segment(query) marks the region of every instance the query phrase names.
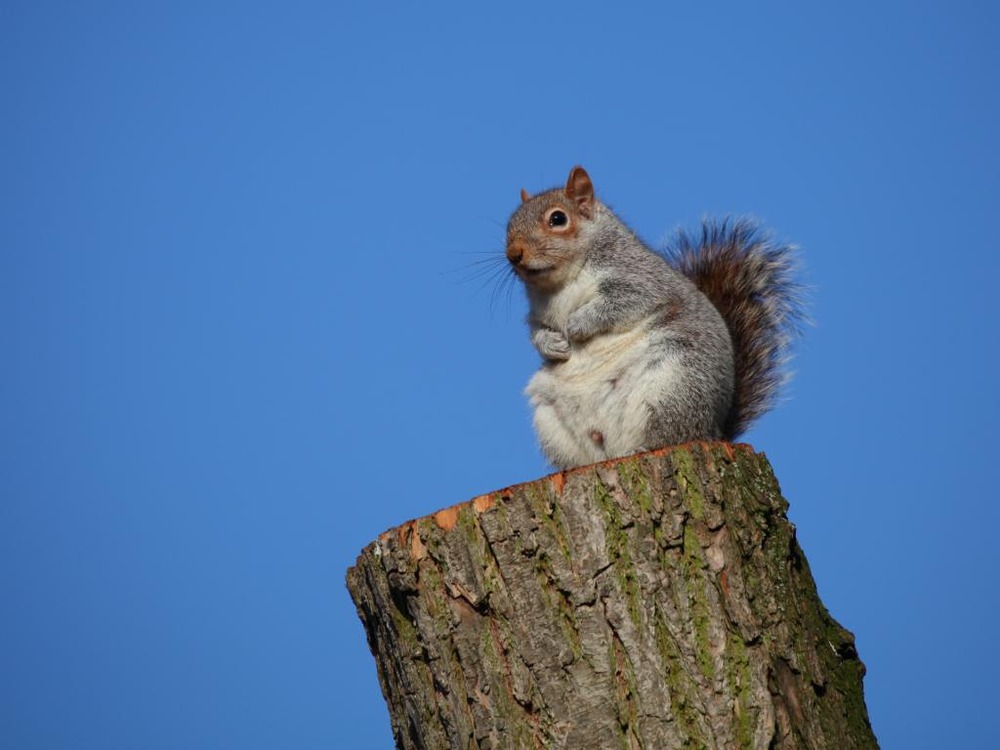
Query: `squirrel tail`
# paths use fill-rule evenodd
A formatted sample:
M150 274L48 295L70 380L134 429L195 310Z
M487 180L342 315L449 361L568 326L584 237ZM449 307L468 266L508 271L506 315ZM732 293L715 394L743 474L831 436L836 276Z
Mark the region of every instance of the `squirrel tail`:
M786 365L790 357L790 346L806 322L803 286L795 280L796 265L793 246L778 244L751 219L723 220L704 220L699 241L682 231L664 253L670 263L693 282L718 309L727 324L733 343L735 363L735 389L734 402L726 421L724 435L731 441L747 429L754 420L773 406L782 385L787 379Z

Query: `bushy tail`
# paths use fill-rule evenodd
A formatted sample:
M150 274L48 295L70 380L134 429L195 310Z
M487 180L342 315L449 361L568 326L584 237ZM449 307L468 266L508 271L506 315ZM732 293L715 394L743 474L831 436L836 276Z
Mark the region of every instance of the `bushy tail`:
M682 230L665 253L668 260L703 292L719 310L728 325L734 347L736 380L734 403L725 426L725 435L730 441L746 430L755 419L772 407L782 384L786 379L785 366L790 356L790 346L806 320L802 286L794 279L795 265L793 247L775 243L755 222L745 219L733 220L704 220L699 242Z

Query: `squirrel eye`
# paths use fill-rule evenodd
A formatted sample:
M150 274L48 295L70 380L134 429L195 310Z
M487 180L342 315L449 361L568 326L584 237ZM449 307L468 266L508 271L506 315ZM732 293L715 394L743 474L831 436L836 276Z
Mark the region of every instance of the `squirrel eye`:
M550 227L560 227L565 226L568 222L568 217L565 212L558 210L550 212L548 219L548 223Z

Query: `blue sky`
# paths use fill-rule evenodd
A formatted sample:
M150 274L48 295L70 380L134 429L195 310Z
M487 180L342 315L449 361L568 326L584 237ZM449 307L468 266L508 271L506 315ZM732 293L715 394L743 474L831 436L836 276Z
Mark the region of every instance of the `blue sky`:
M476 262L502 252L503 226L519 195L561 183L572 165L585 164L600 195L652 244L708 214L752 214L802 250L815 324L800 344L788 397L746 437L774 464L825 604L857 637L872 722L884 748L986 747L995 744L996 596L998 313L1000 11L988 3L690 4L461 4L53 3L6 3L0 10L0 562L0 742L15 748L391 748L392 739L372 660L342 579L360 549L386 528L484 492L546 474L521 390L538 362L526 335L520 289L491 303L491 286L475 278Z

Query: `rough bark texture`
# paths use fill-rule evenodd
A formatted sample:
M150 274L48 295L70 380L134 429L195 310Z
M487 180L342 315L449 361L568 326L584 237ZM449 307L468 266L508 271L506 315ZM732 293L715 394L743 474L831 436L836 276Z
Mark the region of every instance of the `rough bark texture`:
M346 578L376 660L398 748L563 748L577 750L696 748L877 748L862 695L863 669L851 634L830 617L819 598L768 460L745 445L693 444L577 469L487 495L386 532L364 550Z

